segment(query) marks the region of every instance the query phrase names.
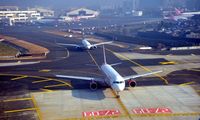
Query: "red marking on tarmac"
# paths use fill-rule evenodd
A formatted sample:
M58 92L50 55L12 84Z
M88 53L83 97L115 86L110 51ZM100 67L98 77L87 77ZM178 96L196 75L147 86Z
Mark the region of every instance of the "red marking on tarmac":
M100 111L85 112L82 112L83 117L87 117L100 116L116 116L121 114L119 110L102 110Z
M168 113L172 113L171 109L167 108L135 108L137 109L133 109L132 112L135 114L155 114Z

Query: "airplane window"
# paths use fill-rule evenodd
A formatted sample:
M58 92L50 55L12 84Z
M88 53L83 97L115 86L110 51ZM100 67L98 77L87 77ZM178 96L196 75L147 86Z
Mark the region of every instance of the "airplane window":
M112 83L116 84L120 84L125 82L123 81L115 81Z

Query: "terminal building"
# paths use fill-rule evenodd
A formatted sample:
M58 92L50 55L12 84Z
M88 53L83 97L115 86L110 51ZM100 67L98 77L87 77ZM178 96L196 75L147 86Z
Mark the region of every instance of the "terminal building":
M27 10L29 11L25 11L15 10L16 11L10 10L6 10L8 11L0 11L0 20L5 22L9 22L7 23L11 26L16 23L23 22L28 22L32 20L38 20L42 18L39 12L35 11L31 11Z
M80 8L78 9L77 9L70 11L66 13L66 16L61 16L62 19L66 21L74 21L82 19L87 19L94 18L98 16L99 16L100 13L97 11L85 8Z

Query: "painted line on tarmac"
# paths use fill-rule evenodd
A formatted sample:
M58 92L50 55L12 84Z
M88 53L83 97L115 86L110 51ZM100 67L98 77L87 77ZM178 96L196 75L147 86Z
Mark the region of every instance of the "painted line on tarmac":
M159 117L166 116L164 117L177 116L199 116L200 114L200 112L188 112L186 113L168 113L152 114L130 114L131 118L130 119L132 120L132 117ZM90 117L74 118L67 118L64 120L93 120L97 119L112 118L126 118L129 116L125 115L121 115L117 116L94 116Z
M38 83L51 81L53 80L50 78L49 79L41 80L34 81L32 82L33 84Z
M30 111L37 110L37 108L25 108L27 109L22 109L12 110L4 111L4 113L10 113L21 112Z
M40 90L44 91L45 92L55 92L53 90L41 88Z
M3 102L12 102L19 101L32 100L32 98L19 98L15 99L11 99L3 100Z
M167 62L159 62L160 64L165 65L174 65L178 63L173 61L169 61Z
M139 66L145 70L149 72L151 72L153 71L148 68L134 61L129 59L129 58L125 56L115 52L109 49L107 49L105 50L109 51L114 54L117 55L122 58L129 61L134 64L138 66ZM162 80L163 80L166 85L170 84L169 83L168 80L164 78L158 74L153 74L158 77Z
M120 98L118 98L116 94L112 88L111 91L116 98L118 103L121 107L125 113L125 116L128 116L131 120L131 116L128 110L123 103Z
M23 75L23 76L13 78L10 80L17 80L29 77L27 75Z
M39 72L50 72L52 70L48 69L41 69L43 70L39 70Z
M55 84L57 85L52 85L44 86L44 88L50 88L55 87L66 86L66 84Z
M96 61L92 55L89 51L87 51L92 60L98 68L100 71L100 66L98 65Z
M38 106L36 101L33 95L31 95L32 101L34 105L34 107L37 109L35 109L39 120L42 120L42 115L41 117L42 114L39 107Z
M69 86L70 88L73 88L73 87L70 82L66 82L62 80L59 80L60 79L48 78L48 77L41 77L41 76L28 76L28 75L21 75L21 74L0 74L0 76L16 76L16 78L13 78L13 79L16 79L16 78L20 79L19 78L22 79L22 78L20 78L20 77L24 77L24 76L30 77L31 78L43 79L43 80L46 80L46 79L48 80L51 79L52 81L56 81L67 85L66 86ZM19 77L19 76L21 76Z
M197 82L191 81L193 82L190 82L179 84L179 86L184 86L196 83Z

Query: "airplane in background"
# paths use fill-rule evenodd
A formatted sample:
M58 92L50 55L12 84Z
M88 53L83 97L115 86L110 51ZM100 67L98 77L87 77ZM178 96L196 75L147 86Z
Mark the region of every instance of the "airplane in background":
M200 11L192 12L183 12L183 11L176 8L175 7L175 11L174 14L171 14L167 16L164 16L164 19L168 19L177 21L178 20L182 19L183 20L187 20L187 19L196 15L200 15Z
M118 64L108 64L106 60L106 58L104 46L103 45L103 50L104 62L101 66L100 68L101 72L105 75L105 77L104 79L100 78L90 77L72 76L64 75L56 75L56 77L65 78L77 79L82 80L91 81L90 84L90 89L92 90L96 90L98 88L97 83L105 83L109 86L117 93L117 97L120 97L119 92L123 91L125 89L126 83L127 85L128 83L129 87L135 87L136 85L136 81L132 79L134 79L140 77L146 76L162 72L163 71L158 71L146 73L145 74L133 75L123 77L112 67Z
M97 46L101 45L108 44L112 43L114 41L104 42L93 44L91 44L88 40L84 39L81 41L81 44L72 44L58 43L56 44L63 46L70 46L78 48L76 49L88 50L92 49L97 48Z
M192 12L184 12L176 8L175 9L176 15L178 16L187 17L187 18L191 17L195 15L200 15L200 11Z

